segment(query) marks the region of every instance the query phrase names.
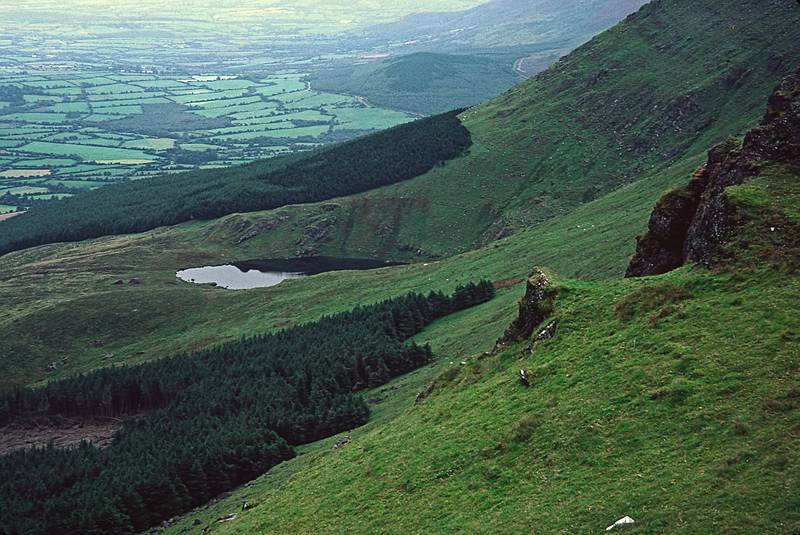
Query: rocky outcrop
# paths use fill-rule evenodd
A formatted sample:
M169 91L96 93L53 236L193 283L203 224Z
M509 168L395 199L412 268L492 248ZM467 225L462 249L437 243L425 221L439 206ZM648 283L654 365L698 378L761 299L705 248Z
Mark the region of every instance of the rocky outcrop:
M557 291L543 271L535 267L528 277L525 295L519 302L518 316L507 329L504 334L496 343L496 350L509 343L523 341L530 339L536 327L552 315L554 302L557 295Z
M800 166L800 70L782 81L769 99L768 109L760 126L750 131L741 144L735 140L729 140L709 151L708 162L696 172L688 185L666 193L656 204L650 218L647 233L637 239L637 250L627 269L626 276L633 277L661 274L681 266L688 262L708 265L733 233L737 225L735 213L725 194L726 188L742 184L747 178L757 175L759 162L771 161Z
M228 219L224 224L227 230L236 235L236 238L232 241L233 245L239 245L254 238L264 232L273 230L290 219L288 215L278 215L277 216L265 217L251 220L241 217L233 217Z
M689 227L700 203L700 198L705 187L706 166L697 171L688 186L671 191L663 195L656 204L651 215L647 233L637 239L637 250L629 265L626 275L631 276L653 275L668 272L682 265L684 261L683 249Z

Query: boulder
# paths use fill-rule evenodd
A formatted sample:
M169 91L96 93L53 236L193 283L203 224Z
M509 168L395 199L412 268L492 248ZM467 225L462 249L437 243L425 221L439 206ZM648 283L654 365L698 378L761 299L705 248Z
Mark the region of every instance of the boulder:
M530 385L529 378L527 373L525 369L520 369L519 374L519 381L521 385L527 387Z

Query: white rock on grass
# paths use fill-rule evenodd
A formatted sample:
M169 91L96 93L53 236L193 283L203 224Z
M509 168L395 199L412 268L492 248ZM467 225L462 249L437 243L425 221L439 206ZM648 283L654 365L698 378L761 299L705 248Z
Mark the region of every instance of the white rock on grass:
M626 516L614 522L614 524L606 528L606 531L611 531L617 528L632 525L636 522L630 517Z

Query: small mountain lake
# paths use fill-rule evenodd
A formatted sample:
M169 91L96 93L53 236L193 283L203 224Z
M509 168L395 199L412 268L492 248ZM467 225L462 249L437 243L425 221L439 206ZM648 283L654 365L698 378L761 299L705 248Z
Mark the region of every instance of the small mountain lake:
M259 288L275 286L283 281L333 271L356 270L366 270L389 266L400 265L399 263L380 260L325 257L320 256L304 258L254 260L225 265L197 267L178 271L175 276L184 281L197 284L214 284L225 289L236 290Z

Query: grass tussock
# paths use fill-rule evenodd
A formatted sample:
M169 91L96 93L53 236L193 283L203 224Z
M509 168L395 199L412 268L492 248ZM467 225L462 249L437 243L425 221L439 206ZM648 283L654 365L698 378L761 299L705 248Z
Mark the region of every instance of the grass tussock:
M679 310L677 304L691 297L687 290L670 282L664 282L655 284L649 284L626 295L614 308L616 314L619 319L625 321L631 320L638 315L657 310L650 318L650 323L655 324L661 319L675 313Z
M522 443L527 442L531 439L542 424L540 415L534 414L526 414L511 426L509 437L510 441L514 443Z

